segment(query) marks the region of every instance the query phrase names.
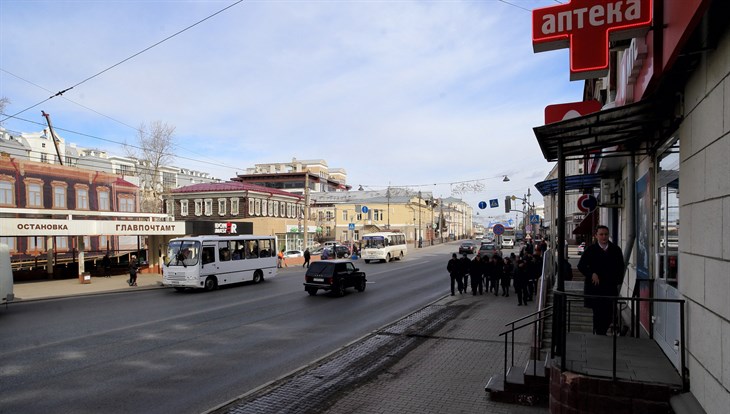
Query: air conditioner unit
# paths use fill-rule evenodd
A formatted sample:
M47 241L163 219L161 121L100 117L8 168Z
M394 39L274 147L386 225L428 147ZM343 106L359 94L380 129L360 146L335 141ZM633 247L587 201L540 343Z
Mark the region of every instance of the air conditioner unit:
M616 187L616 183L614 179L600 179L600 204L605 207L610 206L616 206L620 204L618 193L618 189Z

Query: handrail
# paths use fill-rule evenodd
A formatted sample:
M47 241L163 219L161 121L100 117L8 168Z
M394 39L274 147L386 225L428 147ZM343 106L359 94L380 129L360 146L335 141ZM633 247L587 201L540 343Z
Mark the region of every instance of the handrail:
M612 301L613 307L613 321L617 321L616 305L621 302L633 302L632 310L636 310L638 314L637 319L639 321L641 310L639 306L641 302L678 304L680 308L680 375L682 379L683 391L689 391L689 385L686 366L685 325L684 321L685 311L685 300L678 299L651 298L591 295L555 291L555 310L553 313L556 321L564 326L568 324L569 310L566 312L568 301L584 300L585 298L604 299L608 299ZM554 340L557 339L559 343L553 343L552 349L557 355L561 356L561 370L566 372L566 353L567 329L562 329L560 333L559 337L554 336ZM612 333L613 344L612 347L612 379L616 381L617 345L618 330L615 326ZM649 324L654 324L651 320Z
M552 306L538 311L507 324L504 326L512 324L512 328L499 334L499 336L505 336L504 367L503 379L506 383L507 372L508 346L508 337L511 332L512 335L512 342L511 353L512 357L510 366L514 366L514 332L527 326L533 325L537 325L537 323L549 317L553 317L552 313L548 314L546 313L548 310L552 310ZM545 314L532 321L520 325L516 327L514 325L517 321L523 320L530 316L534 316L541 313L545 313ZM537 347L537 341L536 328L533 338L533 348ZM533 365L533 376L536 372L536 362Z

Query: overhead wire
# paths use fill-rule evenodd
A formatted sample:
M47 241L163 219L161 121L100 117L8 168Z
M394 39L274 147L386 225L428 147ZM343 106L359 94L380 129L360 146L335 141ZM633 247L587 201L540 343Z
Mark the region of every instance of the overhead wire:
M214 13L184 28L165 38L142 50L104 69L65 89L60 91L38 103L22 110L1 120L0 122L3 122L10 118L12 118L40 105L58 96L62 96L66 92L90 80L95 78L108 71L124 63L149 50L169 40L202 23L223 12L244 1L245 0L238 0L233 3Z

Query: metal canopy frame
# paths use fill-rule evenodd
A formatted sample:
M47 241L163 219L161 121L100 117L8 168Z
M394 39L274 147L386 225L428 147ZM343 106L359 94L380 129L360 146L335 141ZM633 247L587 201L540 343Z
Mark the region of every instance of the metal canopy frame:
M565 191L578 190L591 190L600 186L600 182L603 177L602 174L582 174L565 177ZM558 179L551 179L534 184L543 197L544 196L558 193Z
M675 130L679 120L674 114L675 100L670 98L649 98L635 103L608 109L584 116L533 128L535 134L546 161L558 161L558 148L561 144L563 159L579 159L591 154L603 157L620 156L653 152L662 142L671 131Z

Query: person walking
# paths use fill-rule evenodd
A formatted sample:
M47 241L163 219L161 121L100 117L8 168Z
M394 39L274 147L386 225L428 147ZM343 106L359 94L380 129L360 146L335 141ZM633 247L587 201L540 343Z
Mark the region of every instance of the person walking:
M111 272L111 261L107 252L103 257L102 262L102 266L104 270L104 273L105 277L110 278Z
M311 255L311 254L308 248L303 252L304 262L302 266L308 268L310 263Z
M473 296L478 294L482 295L484 290L483 281L483 276L484 268L481 262L479 255L477 254L471 262L469 271L471 278L471 287Z
M586 247L578 265L579 271L585 276L584 289L584 295L600 296L602 297L586 297L583 306L593 309L593 333L597 335L606 335L614 315L614 300L610 297L618 296L618 287L623 281L624 265L623 254L621 248L609 241L609 228L600 224L596 229L595 236L597 242Z
M135 255L132 255L129 264L129 271L130 277L128 282L130 287L131 286L137 286L137 275L139 267L139 265L137 259Z
M516 295L518 299L518 306L527 305L527 297L526 286L528 282L528 273L527 264L522 258L518 258L515 270L514 285Z
M490 260L490 265L492 273L490 277L490 291L493 287L495 297L499 295L499 288L500 282L502 278L503 270L502 261L500 256L496 254L493 254Z
M462 258L459 261L461 272L463 291L462 293L466 293L469 285L468 280L469 282L469 274L471 266L471 260L469 259L467 254L463 254Z
M503 259L503 270L501 278L502 296L509 297L510 282L513 277L514 269L512 262L508 256Z
M450 276L451 295L454 296L455 294L455 283L458 287L459 293L462 293L463 288L462 283L463 283L461 274L460 270L461 266L457 257L457 253L453 253L452 256L447 265L447 271L449 272Z

